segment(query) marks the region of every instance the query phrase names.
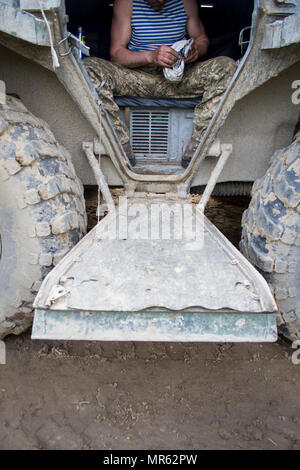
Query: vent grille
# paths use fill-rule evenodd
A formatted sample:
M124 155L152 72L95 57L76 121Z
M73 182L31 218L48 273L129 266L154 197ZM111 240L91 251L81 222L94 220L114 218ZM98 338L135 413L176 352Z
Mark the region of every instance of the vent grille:
M170 114L168 110L161 111L159 110L143 110L131 110L130 128L131 144L134 152L137 158L162 158L166 159L168 157L169 143L169 128Z

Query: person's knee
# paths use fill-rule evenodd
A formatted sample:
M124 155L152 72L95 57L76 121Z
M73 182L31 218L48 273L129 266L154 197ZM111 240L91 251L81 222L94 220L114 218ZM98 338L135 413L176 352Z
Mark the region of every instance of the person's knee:
M210 60L212 61L208 64L207 75L207 80L211 87L214 83L217 86L222 88L227 87L234 74L236 70L237 66L236 62L232 59L228 57L224 56L220 56Z
M235 72L237 68L237 64L232 58L225 56L219 56L214 59L216 67L220 72L224 72L224 75L230 75L232 76Z
M202 62L197 63L194 67L193 73L193 77L197 77L201 80L207 80L210 82L217 82L221 79L227 77L232 77L237 69L237 65L235 61L231 58L226 56L219 56L212 59Z
M116 74L114 68L110 62L100 58L96 57L89 57L84 59L85 67L93 83L99 86L100 83L105 80L105 88L113 91L115 84L114 78Z

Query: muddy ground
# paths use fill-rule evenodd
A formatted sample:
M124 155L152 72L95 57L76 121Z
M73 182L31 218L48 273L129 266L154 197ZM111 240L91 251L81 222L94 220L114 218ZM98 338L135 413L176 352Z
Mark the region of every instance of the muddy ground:
M293 351L290 345L280 340L275 344L224 344L52 342L30 341L30 331L18 337L11 336L6 339L8 364L0 366L0 449L238 449L300 449L300 366L293 365L291 358ZM241 215L248 202L247 198L220 198L211 200L207 215L236 246L239 240ZM95 193L89 192L87 196L91 227L94 222Z

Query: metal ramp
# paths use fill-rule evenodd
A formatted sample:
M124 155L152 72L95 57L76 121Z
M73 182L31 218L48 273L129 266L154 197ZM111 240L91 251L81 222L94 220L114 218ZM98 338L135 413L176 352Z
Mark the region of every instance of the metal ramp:
M64 3L59 0L48 0L42 3L61 53L60 68L55 69L55 73L99 137L99 154L104 149L109 156L130 198L128 204L133 212L141 205L151 211L158 200L152 193L165 193L165 204L176 211L181 203L183 214L188 202L179 199L187 196L193 179L201 164L208 155L217 158L216 168L209 181L198 211L190 217L196 226L199 222L199 236L193 237L193 230L177 238L134 238L135 231L116 237L115 226L125 216L117 212L116 216L106 183L100 168L98 174L96 160L91 161L111 213L71 251L45 279L35 302L36 310L32 338L45 339L181 341L275 341L277 336L275 318L276 306L267 284L261 276L203 215L204 207L230 154L227 144L209 154L210 149L230 111L239 99L280 71L282 67L269 74L261 74L260 81L254 81L251 72L255 67L262 42L251 39L251 43L190 164L187 169L169 174L135 172L127 158L111 124L98 101L98 95L89 78L83 65L72 52L74 45L87 55L88 49L77 39L69 35L66 29ZM51 63L50 44L46 22L26 11L39 12L40 6L36 0L24 0L20 2L5 0L1 7L5 14L0 15L0 29L47 51L48 56L37 57L46 68ZM256 18L260 18L259 28L256 20L254 27L259 32L262 26L269 26L269 14L282 14L282 5L268 11L255 9ZM135 198L140 191L146 191L146 196ZM262 46L269 49L268 36ZM85 149L87 154L94 146L90 144ZM12 18L7 24L6 16ZM287 6L293 12L294 6ZM270 48L279 46L273 43ZM20 9L14 6L20 3Z
M201 211L192 207L189 201L157 195L141 195L143 196L124 200L116 211L109 214L58 264L45 280L35 301L36 310L32 335L34 339L141 341L181 341L252 342L276 341L277 333L275 315L276 305L264 279L230 242L208 221Z
M83 143L83 148L88 158L110 212L46 277L34 302L35 314L32 335L33 339L136 341L222 341L250 342L276 341L277 333L275 316L276 305L265 281L252 266L204 216L204 209L224 166L232 151L232 145L217 142L218 132L234 103L245 91L237 87L239 72L233 79L187 169L166 174L157 169L153 172L135 172L130 163L82 63L72 54L65 25L59 23L65 12L57 16L55 8L47 12L55 30L55 38L62 46L62 60L56 74L95 131L95 142ZM163 204L166 212L174 213L172 220L176 220L178 210L183 214L187 229L182 234L142 236L152 225L151 214L158 204ZM126 212L115 208L100 165L101 157L98 162L94 156L103 153L109 156L126 191L128 204ZM216 163L199 206L196 211L190 211L187 197L193 179L207 156L215 158ZM139 238L135 216L125 231L116 228L124 225L140 208L142 216L136 216L143 230ZM242 62L238 70L244 70ZM85 46L76 44L81 50Z

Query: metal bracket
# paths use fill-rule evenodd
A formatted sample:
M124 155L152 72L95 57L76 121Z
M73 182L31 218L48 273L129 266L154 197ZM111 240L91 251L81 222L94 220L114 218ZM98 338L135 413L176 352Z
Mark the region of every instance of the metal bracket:
M68 33L67 36L60 41L59 41L57 45L58 49L59 49L61 45L65 43L70 38L71 34L72 33ZM65 53L63 53L59 52L59 56L62 57L64 57L68 55L72 52L73 47L70 47L68 51Z
M239 38L239 45L241 48L241 52L243 56L250 42L250 38L249 40L244 40L244 35L245 31L250 30L250 32L251 34L252 26L248 26L248 27L243 28L240 33ZM249 35L250 37L250 34Z
M90 56L90 48L83 43L82 41L72 34L72 33L68 32L67 36L60 41L58 42L57 47L60 48L64 43L68 41L71 45L66 53L63 53L59 52L59 56L62 57L68 56L72 52L74 48L81 51L85 56Z
M79 50L86 56L90 56L90 47L86 46L81 40L72 34L70 34L69 39L69 40L73 46Z

